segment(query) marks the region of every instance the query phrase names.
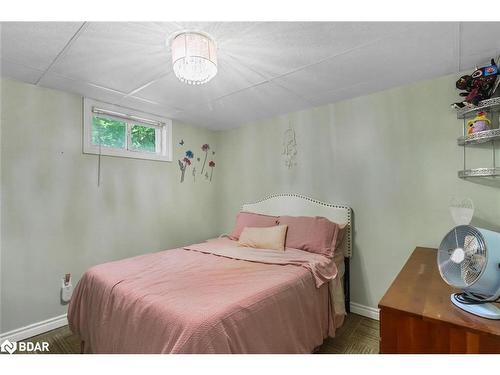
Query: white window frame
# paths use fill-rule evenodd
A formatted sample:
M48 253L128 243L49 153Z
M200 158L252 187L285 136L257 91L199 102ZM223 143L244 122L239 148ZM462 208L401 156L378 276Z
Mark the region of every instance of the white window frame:
M132 158L172 162L172 120L154 115L111 104L96 101L88 98L84 98L83 109L83 153L101 155ZM106 147L92 144L92 130L93 116L99 114L98 111L102 111L101 116L124 122L127 124L126 137L126 145L125 149ZM132 125L139 125L156 129L155 138L157 152L152 152L137 151L128 148L131 143L131 135L130 130Z

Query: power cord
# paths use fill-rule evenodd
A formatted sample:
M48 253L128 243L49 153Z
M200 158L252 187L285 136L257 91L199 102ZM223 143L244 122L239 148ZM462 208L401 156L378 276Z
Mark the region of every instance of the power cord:
M457 293L453 295L455 300L463 304L471 305L474 304L481 304L494 302L499 300L500 299L493 300L492 299L485 296L476 293L468 292L464 292L460 293Z

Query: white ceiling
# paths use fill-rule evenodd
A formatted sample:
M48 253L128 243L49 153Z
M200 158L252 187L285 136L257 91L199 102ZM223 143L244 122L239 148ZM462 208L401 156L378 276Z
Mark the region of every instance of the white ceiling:
M62 23L58 22L1 22L1 72L3 76L46 87L58 89L164 116L211 129L229 129L260 119L358 96L413 82L471 69L476 64L483 64L500 53L500 23L419 23L267 22L137 23L115 22ZM211 35L218 45L219 72L213 80L202 86L189 86L178 81L172 71L168 41L173 34L183 29L203 31Z

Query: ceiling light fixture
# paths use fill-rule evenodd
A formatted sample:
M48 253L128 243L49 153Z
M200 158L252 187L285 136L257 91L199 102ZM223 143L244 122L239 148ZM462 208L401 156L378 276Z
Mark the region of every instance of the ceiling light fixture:
M174 37L171 45L173 69L176 76L183 82L189 84L198 85L206 83L212 79L217 73L217 58L215 42L209 37L203 34L196 32L184 32Z

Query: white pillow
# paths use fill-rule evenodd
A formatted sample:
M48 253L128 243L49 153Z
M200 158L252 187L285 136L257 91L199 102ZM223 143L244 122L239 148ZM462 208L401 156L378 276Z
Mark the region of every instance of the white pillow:
M238 244L240 246L252 247L253 248L270 249L284 251L285 249L285 242L287 230L287 225L277 225L279 226L267 227L245 227L242 232L239 239Z

